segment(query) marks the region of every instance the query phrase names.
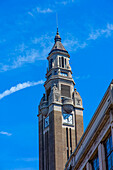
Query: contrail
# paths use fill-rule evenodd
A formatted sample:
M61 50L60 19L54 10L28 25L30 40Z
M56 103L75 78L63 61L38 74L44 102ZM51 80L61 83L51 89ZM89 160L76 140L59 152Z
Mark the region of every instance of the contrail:
M45 81L41 80L37 82L32 82L28 81L23 83L20 83L15 86L12 87L8 90L7 90L0 94L0 99L4 98L4 97L16 92L17 91L21 90L28 87L34 86L39 84L43 84L44 82Z

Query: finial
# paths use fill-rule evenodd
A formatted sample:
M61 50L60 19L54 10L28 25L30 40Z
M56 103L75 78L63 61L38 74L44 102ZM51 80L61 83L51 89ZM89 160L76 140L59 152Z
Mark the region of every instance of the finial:
M59 35L58 26L57 27L57 35Z
M58 27L57 26L57 31L54 41L55 39L55 44L58 40L59 41L61 42L61 38L58 31Z

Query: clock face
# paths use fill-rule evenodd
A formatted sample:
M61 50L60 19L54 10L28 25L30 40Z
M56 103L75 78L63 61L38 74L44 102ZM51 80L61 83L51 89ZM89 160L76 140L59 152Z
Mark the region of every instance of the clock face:
M45 128L49 126L49 115L46 119L45 117L44 125L45 123Z
M63 123L69 124L72 125L73 123L73 115L71 114L63 113Z

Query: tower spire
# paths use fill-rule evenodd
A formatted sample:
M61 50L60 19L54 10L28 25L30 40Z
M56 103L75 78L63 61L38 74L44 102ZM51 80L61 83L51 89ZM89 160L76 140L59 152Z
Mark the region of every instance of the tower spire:
M61 42L61 38L59 34L58 28L57 26L57 31L55 37L55 42L53 47L50 52L48 58L47 56L48 62L48 67L46 75L46 80L44 85L45 89L45 93L42 98L39 105L39 115L38 113L39 119L39 170L47 169L55 170L59 169L62 170L65 168L65 164L72 153L73 152L83 133L83 113L82 100L78 92L74 91L74 87L75 83L72 77L72 73L69 61L70 56L64 47Z
M57 26L57 30L54 40L55 41L54 45L51 50L49 54L49 55L53 52L57 51L61 51L67 53L69 52L64 48L64 47L61 42L61 38L59 34L58 25Z
M54 41L55 39L55 44L58 40L59 41L61 42L61 38L59 34L58 28L57 26L57 31Z
M59 35L58 26L57 27L57 35Z

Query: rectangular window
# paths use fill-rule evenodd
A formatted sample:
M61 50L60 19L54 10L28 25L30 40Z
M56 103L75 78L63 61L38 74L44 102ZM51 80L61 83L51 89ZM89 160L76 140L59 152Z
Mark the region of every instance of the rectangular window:
M53 59L50 59L49 64L49 69L53 68L52 67Z
M66 57L65 59L65 69L67 64L66 61Z
M61 96L70 97L70 86L65 85L61 84Z
M72 154L72 140L71 131L71 127L70 129L70 154Z
M64 69L64 57L62 57L62 66Z
M61 58L59 58L59 65L61 68Z
M96 155L92 161L91 162L92 166L92 170L99 170L99 163L98 154L96 154Z
M47 101L48 101L51 90L51 86L47 91Z
M106 155L105 153L106 159L106 165L108 170L112 170L113 168L113 152L112 141L112 137L110 134L109 137L106 139L105 144L105 149Z
M57 71L56 72L55 70L54 75L57 75Z
M67 161L69 158L69 150L68 137L68 128L66 128L66 135L67 147Z

